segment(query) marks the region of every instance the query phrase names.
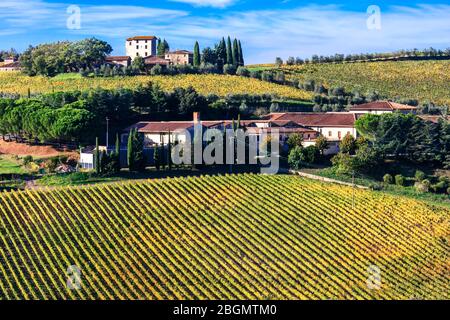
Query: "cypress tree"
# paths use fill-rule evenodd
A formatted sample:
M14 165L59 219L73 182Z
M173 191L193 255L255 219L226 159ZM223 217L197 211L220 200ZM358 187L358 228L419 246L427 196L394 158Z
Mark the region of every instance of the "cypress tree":
M167 160L168 162L168 167L170 171L172 168L172 158L171 160L172 152L171 137L171 133L169 130L168 137L168 156L167 154L168 158Z
M231 40L229 36L228 36L226 48L227 58L227 64L232 64L233 62L233 58L232 49Z
M134 152L133 148L134 146L133 141L134 135L134 131L132 128L129 133L127 145L127 163L130 171L132 171L134 168Z
M116 133L115 151L115 152L119 157L120 155L120 142L119 135L120 134Z
M235 38L233 42L232 53L232 62L234 66L238 66L239 62L238 44L237 40Z
M153 156L154 160L154 164L156 168L156 170L160 171L160 150L158 145L155 145L154 148L154 152Z
M223 65L226 64L227 60L226 45L225 39L223 37L222 40L217 44L215 48L216 57L217 61L216 59L217 66L219 70L223 70Z
M98 137L96 137L96 141L95 158L95 169L97 174L101 173L100 172L100 157L99 144Z
M244 60L242 48L240 39L238 42L239 61L239 64L242 66L244 66Z
M115 163L115 169L114 167L115 172L120 172L121 167L120 160L120 142L119 135L120 134L116 133L115 151L114 155L113 155Z
M200 54L199 45L197 41L195 42L194 51L193 63L196 67L200 66Z

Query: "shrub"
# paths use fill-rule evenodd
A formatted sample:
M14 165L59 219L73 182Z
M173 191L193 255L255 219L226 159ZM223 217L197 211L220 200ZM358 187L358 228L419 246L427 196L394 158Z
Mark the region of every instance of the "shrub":
M377 183L372 183L369 185L369 189L373 191L381 191L383 188L383 186Z
M318 160L320 155L320 151L319 150L316 146L312 145L307 147L303 150L305 161L311 164L316 163Z
M269 82L272 82L273 80L273 73L269 71L265 71L261 73L261 80Z
M420 182L428 188L432 185L431 184L430 180L426 179L425 179Z
M429 186L421 182L416 182L414 185L414 186L416 190L416 191L420 192L425 193L429 191Z
M290 150L298 146L301 147L302 147L303 139L303 135L297 133L293 133L295 134L292 134L288 137L287 144Z
M415 174L415 180L419 182L423 181L426 177L425 173L423 171L417 170Z
M289 152L288 161L289 167L295 170L296 170L300 169L302 166L302 164L305 160L305 156L302 147L297 146Z
M161 75L163 72L162 67L160 65L156 65L153 67L152 68L150 72L151 75Z
M431 186L432 190L436 193L441 193L445 192L446 187L446 183L443 181L439 182L438 183Z
M445 184L449 184L449 178L445 176L440 176L438 179L439 182L444 182Z
M280 112L280 108L278 103L277 102L273 102L270 107L270 112L273 113Z
M225 64L223 68L223 73L227 75L235 75L236 73L236 67L233 65L229 64Z
M33 157L30 155L28 155L24 157L23 160L23 165L25 166L32 162L33 161Z
M246 68L242 66L239 66L236 72L236 75L247 77L250 76L250 71Z
M386 174L383 176L383 180L385 184L391 184L393 183L393 179L392 175L388 174Z
M257 70L251 70L250 73L250 77L253 78L257 79L261 79L261 71Z
M450 195L450 187L448 187L447 190L447 194Z
M395 184L399 186L404 186L405 182L405 178L400 174L398 175L396 175L395 178Z

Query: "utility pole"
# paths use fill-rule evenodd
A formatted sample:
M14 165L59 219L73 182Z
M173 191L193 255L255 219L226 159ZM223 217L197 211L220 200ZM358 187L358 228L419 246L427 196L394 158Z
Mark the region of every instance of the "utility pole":
M106 147L108 151L109 141L109 119L110 121L109 117L106 117L107 126L106 129Z

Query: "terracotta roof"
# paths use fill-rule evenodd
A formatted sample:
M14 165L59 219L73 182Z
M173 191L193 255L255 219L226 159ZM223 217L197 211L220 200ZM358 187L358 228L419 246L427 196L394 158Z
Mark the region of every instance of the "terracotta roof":
M449 118L450 117L446 117L439 115L419 115L419 117L426 121L429 121L434 123L438 123L439 121L439 119L441 119L445 121L450 121Z
M138 128L138 132L147 133L172 132L182 130L186 130L194 126L194 121L165 121L161 122L140 122L123 130L128 133L132 129ZM208 128L223 123L223 121L200 121L201 125Z
M373 110L386 111L407 110L416 110L417 108L413 106L406 105L393 102L389 101L374 101L376 102L371 102L364 104L359 105L355 105L350 108L350 111L358 111Z
M346 112L340 112L318 113L308 113L294 112L292 113L281 113L269 114L269 117L272 116L271 120L286 120L291 121L300 125L310 127L353 127L356 120L355 114Z
M167 65L171 62L170 61L163 58L161 58L157 56L147 56L149 57L145 57L144 60L145 64L155 65L159 64L160 65Z
M266 132L277 131L280 133L308 133L312 134L317 135L320 133L312 129L301 127L290 128L280 127L270 127L262 128L254 127L250 127L245 130L249 133L257 133Z
M133 37L127 38L127 41L140 40L152 40L157 38L154 36L135 36Z
M132 58L128 56L108 56L107 58L106 56L106 61L126 61Z
M187 50L177 50L175 51L169 52L166 54L193 54L193 53Z
M15 62L9 63L4 64L0 66L0 68L20 68L20 62L16 61Z

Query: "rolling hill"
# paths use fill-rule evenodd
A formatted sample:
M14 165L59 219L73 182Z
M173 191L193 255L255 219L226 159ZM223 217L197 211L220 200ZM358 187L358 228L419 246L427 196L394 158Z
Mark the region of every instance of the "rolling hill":
M282 98L296 100L311 100L312 94L303 90L297 89L290 87L261 81L254 79L235 76L219 75L189 75L167 76L144 76L126 77L104 78L100 77L92 78L82 78L75 74L63 74L53 78L49 78L40 76L32 77L26 76L19 72L5 72L0 74L0 92L7 93L15 93L23 95L27 95L29 88L32 93L47 93L55 91L68 91L83 90L100 87L107 89L112 89L121 87L126 88L134 88L141 84L145 84L151 81L160 84L165 91L171 91L177 87L185 87L192 86L200 93L204 95L215 94L222 97L231 94L253 94L257 95L268 94L275 94Z
M328 87L343 87L348 91L356 90L364 94L370 91L376 91L389 98L417 99L422 103L430 101L440 105L450 105L450 61L400 61L332 64L334 63L312 64L297 66L288 66L284 65L281 69L286 72L286 79L313 80ZM268 70L279 70L273 65L256 65L248 67L251 69Z

